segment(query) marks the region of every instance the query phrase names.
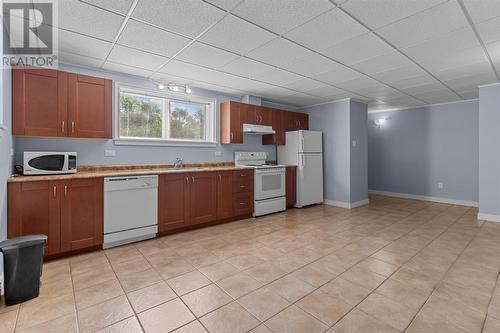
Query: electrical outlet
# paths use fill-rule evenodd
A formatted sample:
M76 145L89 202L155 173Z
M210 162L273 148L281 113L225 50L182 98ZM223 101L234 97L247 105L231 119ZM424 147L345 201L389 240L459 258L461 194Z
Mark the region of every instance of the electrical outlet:
M438 184L438 189L443 189L444 188L444 184L442 182L438 182L437 186Z
M10 148L10 156L14 156L14 149L12 148Z
M352 147L356 147L357 145L357 144L356 140L353 140L352 143Z
M215 151L214 155L215 153L215 156L222 156L222 152L220 151Z
M104 152L105 157L115 157L116 155L116 150L105 150L105 154Z

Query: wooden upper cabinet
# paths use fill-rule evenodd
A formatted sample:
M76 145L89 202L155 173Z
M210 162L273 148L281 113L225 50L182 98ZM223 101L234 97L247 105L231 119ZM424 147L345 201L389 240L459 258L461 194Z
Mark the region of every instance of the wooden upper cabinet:
M163 232L188 226L190 217L189 214L190 210L189 205L190 198L189 173L173 173L171 174L163 174L159 176L159 187L158 210L158 224L159 232Z
M69 136L74 137L112 139L112 82L109 80L76 74L68 74L68 81L69 85L68 102L69 130Z
M217 174L217 219L220 220L229 218L233 216L233 171L218 171Z
M59 186L58 182L40 181L35 181L31 182L8 183L8 238L36 234L45 234L48 238L45 248L45 255L55 254L60 252L60 197L61 193L57 190Z
M13 135L26 136L67 136L67 74L56 70L34 68L28 67L13 67L12 72L12 131Z
M273 110L272 108L256 106L255 109L256 120L256 124L261 125L273 126L272 116L272 112Z
M241 118L240 116L241 112L240 107L241 103L231 101L221 103L220 110L220 140L221 144L243 144L243 136Z
M216 172L199 172L195 173L190 173L190 224L194 225L211 222L217 220L217 191Z
M64 182L59 186L59 190L61 198L61 251L66 252L101 245L103 242L103 178L96 178L94 179L75 179Z
M304 113L294 112L285 112L285 123L284 121L285 130L308 130L309 128L308 114Z
M112 138L112 81L98 78L54 70L31 67L19 67L12 68L12 121L13 135L26 136L71 137L108 139Z
M284 115L285 111L280 110L276 109L271 109L271 121L272 127L276 133L271 135L264 135L262 141L263 145L285 145Z

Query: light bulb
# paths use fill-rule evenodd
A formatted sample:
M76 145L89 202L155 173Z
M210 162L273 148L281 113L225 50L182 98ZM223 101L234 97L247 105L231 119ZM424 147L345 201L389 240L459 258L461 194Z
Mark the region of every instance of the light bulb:
M159 88L157 89L163 90L164 88L165 87L163 82L159 82L157 86Z
M175 92L178 92L179 88L178 86L174 84L173 86L172 84L171 90Z
M191 89L187 84L185 87L185 91L187 94L191 94L192 90Z

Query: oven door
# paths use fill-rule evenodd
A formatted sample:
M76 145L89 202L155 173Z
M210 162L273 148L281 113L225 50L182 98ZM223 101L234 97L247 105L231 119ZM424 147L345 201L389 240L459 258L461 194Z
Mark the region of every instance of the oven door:
M263 168L261 169L255 169L254 186L255 200L261 200L278 197L285 196L285 168Z

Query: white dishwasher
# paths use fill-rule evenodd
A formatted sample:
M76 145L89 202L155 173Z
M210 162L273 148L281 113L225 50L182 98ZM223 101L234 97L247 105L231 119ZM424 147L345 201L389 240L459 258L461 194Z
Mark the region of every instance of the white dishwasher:
M140 176L108 177L104 178L104 241L103 248L108 248L136 241L154 237L158 231L157 218L158 188L158 175L151 176Z

